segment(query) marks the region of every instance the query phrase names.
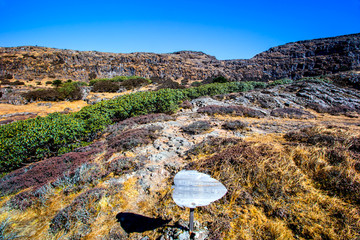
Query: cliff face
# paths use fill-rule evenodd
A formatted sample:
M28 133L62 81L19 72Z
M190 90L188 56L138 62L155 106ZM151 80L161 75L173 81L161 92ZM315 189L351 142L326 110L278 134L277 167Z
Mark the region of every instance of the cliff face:
M33 79L40 80L50 78L80 80L85 81L89 79L89 74L99 77L111 77L121 75L136 75L149 78L153 77L177 79L201 80L221 74L237 81L248 80L257 80L264 81L286 77L297 79L306 76L311 76L335 73L343 71L360 69L360 34L352 34L343 36L297 42L275 47L257 55L251 59L243 60L218 60L214 57L200 52L184 51L167 54L141 53L120 54L116 53L105 53L93 51L79 51L27 46L23 47L0 48L0 79L12 77L16 79L26 80Z

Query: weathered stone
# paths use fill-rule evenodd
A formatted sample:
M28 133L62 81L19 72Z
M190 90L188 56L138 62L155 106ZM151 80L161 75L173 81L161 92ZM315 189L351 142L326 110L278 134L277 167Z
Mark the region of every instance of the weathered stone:
M16 79L31 79L40 80L55 76L56 78L86 81L94 77L101 78L119 76L127 76L136 75L156 79L170 79L203 80L222 75L233 81L252 80L265 81L283 78L297 79L308 76L316 76L360 69L360 33L342 36L295 42L272 48L250 59L224 60L218 60L214 57L201 52L184 51L166 54L142 53L119 54L115 53L105 53L93 51L78 51L29 46L23 47L0 48L0 79L10 74ZM351 78L345 82L358 85L358 78ZM342 77L338 81L345 81Z

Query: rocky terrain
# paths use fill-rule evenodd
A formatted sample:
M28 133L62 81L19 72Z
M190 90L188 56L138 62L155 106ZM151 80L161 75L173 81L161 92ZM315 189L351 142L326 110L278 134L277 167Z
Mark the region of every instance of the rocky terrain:
M350 88L342 88L322 81L308 80L246 92L198 98L182 104L181 108L172 115L154 114L130 118L110 125L94 143L58 157L48 158L11 172L0 180L1 198L0 205L1 235L22 239L189 239L188 224L188 211L178 208L171 198L171 187L174 174L182 169L194 169L211 175L222 182L229 190L224 198L206 207L197 208L195 215L195 229L196 239L356 239L360 237L360 210L359 206L360 192L360 121L360 92Z
M3 87L0 92L0 121L4 146L0 144L3 172L0 179L0 239L136 239L185 240L190 238L188 225L189 211L177 206L172 199L172 188L174 175L182 169L196 170L210 175L225 185L228 191L223 198L207 206L195 210L195 239L360 239L360 233L360 67L360 33L338 37L296 42L272 48L247 60L220 60L200 52L185 51L167 54L140 53L122 54L63 50L39 47L0 48L0 74ZM153 79L152 83L123 92L90 92L91 87L82 87L82 100L51 102L33 101L24 103L21 94L29 90L26 85L34 81L40 84L56 79L84 81L94 78L119 76L136 75ZM264 82L231 82L203 85L197 88L186 88L192 81L201 80L205 84L209 78L220 75L234 81L255 80ZM183 85L177 89L156 90L164 79L172 79ZM185 93L192 97L180 98ZM121 95L124 97L105 101ZM25 120L39 116L48 117Z
M295 42L272 48L249 59L229 60L218 60L214 57L201 52L183 51L168 54L140 53L121 54L117 53L105 53L93 51L84 52L71 50L65 50L42 47L27 46L21 47L0 47L0 79L10 79L23 81L61 79L68 79L80 81L87 81L93 78L101 78L119 76L130 76L135 75L148 78L155 78L190 81L207 79L215 76L222 75L234 81L245 81L249 80L264 81L285 78L299 79L303 77L324 75L353 70L360 70L360 34L354 34L336 37Z

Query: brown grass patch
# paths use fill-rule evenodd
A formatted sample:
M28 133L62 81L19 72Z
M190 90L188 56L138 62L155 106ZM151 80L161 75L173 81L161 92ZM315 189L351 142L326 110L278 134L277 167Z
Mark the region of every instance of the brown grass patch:
M285 145L286 141L280 137L273 135L260 136L254 135L245 141L232 147L226 148L221 152L206 158L195 159L187 168L194 169L207 173L224 183L228 190L226 196L218 202L199 209L199 218L207 224L211 233L210 239L330 239L355 239L359 237L360 223L360 214L357 201L354 200L352 204L347 203L347 197L339 198L329 192L325 193L318 189L318 181L310 171L317 169L309 158L322 160L316 153L318 149L314 148L311 152L305 154L303 149ZM337 176L331 183L341 185L349 182L349 173ZM304 154L299 156L299 151ZM297 162L302 161L302 166Z

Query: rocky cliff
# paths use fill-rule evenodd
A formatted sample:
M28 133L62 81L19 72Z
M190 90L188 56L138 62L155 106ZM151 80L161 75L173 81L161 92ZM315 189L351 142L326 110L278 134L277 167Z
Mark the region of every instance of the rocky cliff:
M240 81L245 80L257 80L264 81L286 77L297 79L302 77L329 74L344 71L360 69L360 34L353 34L336 37L295 42L272 48L250 59L226 60L218 60L214 57L201 52L183 51L168 54L140 53L121 54L117 53L107 53L92 51L83 51L65 50L42 47L25 46L21 47L0 48L0 79L14 78L19 80L68 79L85 81L94 77L110 77L122 75L136 75L149 78L151 77L177 79L201 80L222 74L232 80Z

